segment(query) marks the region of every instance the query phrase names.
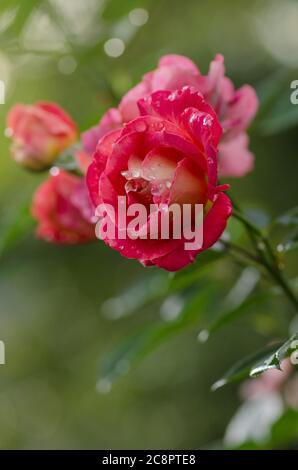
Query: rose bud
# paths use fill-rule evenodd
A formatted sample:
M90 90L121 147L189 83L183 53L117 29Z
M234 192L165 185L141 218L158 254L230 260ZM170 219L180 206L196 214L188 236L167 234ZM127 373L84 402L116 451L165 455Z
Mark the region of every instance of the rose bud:
M124 239L119 236L119 218L112 217L111 224L115 225L116 237L105 236L104 240L107 245L117 250L125 257L137 259L145 266L155 265L170 271L177 271L192 262L200 252L210 247L218 240L226 226L227 220L231 214L231 204L229 199L217 184L217 149L221 133L221 128L216 115L211 106L206 103L200 93L189 87L184 87L174 92L166 91L158 91L138 103L140 116L129 122L121 129L110 132L99 141L93 159L87 173L87 183L94 206L113 207L117 213L118 196L124 197L128 208L136 203L147 207L151 204L171 207L172 203L180 206L201 204L203 208L203 244L195 249L186 249L184 237L164 239L158 232L156 240L151 237L132 239L128 236ZM151 220L149 215L143 226L146 231ZM195 221L191 220L190 225Z
M38 221L37 232L37 236L45 240L53 243L68 244L76 244L90 241L95 239L94 216L94 211L90 201L84 178L73 175L54 167L50 176L36 191L33 198L32 209L32 215Z
M77 138L77 131L76 126L71 117L56 104L43 102L39 102L34 105L26 105L20 104L16 105L10 110L7 120L7 133L12 139L11 153L14 160L21 165L32 170L41 170L50 166L60 153L73 144Z
M224 57L218 53L210 65L208 75L203 75L194 63L186 57L178 55L166 55L160 59L157 69L145 75L140 83L133 88L122 98L118 109L111 108L102 118L99 124L83 134L83 145L87 153L91 156L95 149L97 142L105 133L118 127L123 123L127 122L139 116L138 100L145 97L158 90L169 90L173 91L184 86L191 86L203 94L204 98L214 109L217 114L223 130L219 148L219 177L241 177L253 169L254 157L248 149L248 138L246 132L258 109L258 98L253 88L247 84L236 90L231 80L225 76Z

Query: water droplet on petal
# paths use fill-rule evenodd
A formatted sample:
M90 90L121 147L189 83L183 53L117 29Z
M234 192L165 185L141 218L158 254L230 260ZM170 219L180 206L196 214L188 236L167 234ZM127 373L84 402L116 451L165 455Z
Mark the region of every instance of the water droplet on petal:
M135 178L139 178L141 176L141 172L139 170L134 169L131 173L132 173L132 177Z
M135 128L137 132L145 132L147 129L147 124L143 121L139 121L135 123Z
M132 179L130 179L125 185L125 189L126 193L132 192L136 192L138 190L138 186L134 180Z
M152 123L151 127L153 131L162 131L164 128L164 124L161 122L156 122Z
M204 117L203 121L203 125L207 127L210 127L212 123L213 119L210 115L208 115Z
M143 169L142 176L146 181L153 181L157 178L156 177L154 173L154 168L150 167L148 168Z
M198 113L197 112L193 112L189 120L190 124L192 124L198 121L200 117Z
M154 196L160 196L164 193L166 186L164 182L154 185L152 185L151 190L151 194Z
M137 169L133 169L133 170L122 171L121 174L123 176L128 180L136 179L141 177L141 171Z
M167 101L174 101L176 98L177 100L178 94L176 90L175 92L173 92L169 95L167 99L169 100Z

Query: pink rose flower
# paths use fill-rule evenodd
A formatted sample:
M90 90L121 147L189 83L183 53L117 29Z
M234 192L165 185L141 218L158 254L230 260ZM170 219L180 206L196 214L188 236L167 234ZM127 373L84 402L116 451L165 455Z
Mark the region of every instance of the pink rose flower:
M178 239L151 239L105 238L105 244L119 251L125 257L137 259L146 266L155 265L171 271L176 271L193 262L198 253L212 246L221 235L231 214L231 204L229 199L217 185L217 148L221 133L221 128L216 115L213 110L204 100L201 94L188 86L174 92L166 91L158 91L138 103L140 115L122 127L105 135L98 143L92 163L89 167L87 175L87 183L94 206L109 204L117 210L118 195L124 196L128 207L137 202L147 206L151 204L166 204L169 208L173 203L184 204L202 204L204 208L203 241L202 248L195 250L185 250L184 238Z
M225 76L224 57L218 54L210 65L209 71L206 76L202 75L196 65L188 58L177 55L167 55L160 59L157 69L145 75L140 83L130 90L121 100L118 110L114 109L109 110L100 121L99 125L84 133L83 138L83 144L87 153L91 156L99 139L109 130L120 127L121 123L128 122L139 115L138 100L143 98L158 90L168 90L173 91L184 86L191 86L203 94L204 98L214 109L217 114L223 129L223 133L219 150L219 175L237 177L242 176L253 169L253 156L248 149L248 138L245 132L257 112L258 106L258 99L254 90L251 86L245 85L236 91L231 80Z
M113 130L121 127L124 121L121 114L119 110L115 108L110 108L104 115L101 119L100 124L93 127L86 131L81 134L82 150L77 152L75 156L78 166L80 170L85 175L92 160L92 156L95 150L96 146L98 142L104 135Z
M249 141L248 136L244 131L233 138L225 142L220 143L219 147L220 163L220 177L240 177L249 172L253 169L254 161L254 156L248 149L248 145ZM241 155L241 158L238 157Z
M34 195L32 207L32 215L38 221L37 236L49 242L63 244L76 244L90 241L96 238L94 226L92 223L94 211L91 205L87 189L84 178L78 177L64 171L59 170L55 176L51 175L45 182L40 185Z
M77 138L77 133L76 126L68 114L57 105L52 103L40 102L33 105L27 105L19 104L14 106L9 113L7 120L8 135L12 137L13 142L11 148L12 156L16 162L32 170L41 170L51 165L58 155L61 152L74 143Z
M87 131L82 133L81 138L83 146L85 152L91 156L95 150L97 144L100 138L101 138L107 133L122 126L123 120L120 112L115 108L111 108L105 113L100 122L100 126L95 126Z

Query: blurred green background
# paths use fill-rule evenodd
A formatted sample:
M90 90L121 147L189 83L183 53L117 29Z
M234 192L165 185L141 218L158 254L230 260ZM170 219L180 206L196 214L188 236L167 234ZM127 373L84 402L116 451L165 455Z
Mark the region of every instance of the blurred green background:
M5 342L7 364L0 367L0 448L121 448L199 448L221 440L227 423L239 404L236 385L211 394L210 386L234 361L265 343L263 328L251 328L251 318L246 318L220 332L203 345L196 340L199 327L187 331L161 346L114 385L108 394L96 391L99 364L104 355L137 328L159 317L158 307L142 309L135 314L115 321L102 313L101 305L103 301L118 294L141 278L148 280L153 271L141 267L137 262L124 259L100 242L86 246L70 247L53 246L28 236L14 251L3 255L0 261L0 339ZM116 102L127 89L138 81L143 73L155 67L160 55L167 53L179 53L190 56L205 74L215 53L224 53L228 74L238 86L247 82L255 86L264 105L258 124L251 131L251 147L256 156L255 171L243 179L231 181L233 193L243 204L258 205L274 215L297 204L297 139L298 107L290 103L290 82L298 78L298 3L294 0L208 0L83 0L0 0L0 77L6 84L6 103L0 106L0 221L6 220L18 205L29 200L34 189L44 176L24 172L9 158L9 142L4 136L6 114L14 103L48 100L57 102L73 116L82 131L96 123L105 110ZM236 276L232 263L223 261L216 269L215 275L229 284ZM110 57L106 41L120 37L126 50L115 50L119 57Z

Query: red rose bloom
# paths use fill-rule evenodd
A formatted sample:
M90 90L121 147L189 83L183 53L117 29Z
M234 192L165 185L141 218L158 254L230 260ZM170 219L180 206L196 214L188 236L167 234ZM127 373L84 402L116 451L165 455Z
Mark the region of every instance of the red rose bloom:
M105 238L105 243L119 251L124 256L137 259L146 266L155 265L171 271L176 271L192 262L200 251L207 249L216 242L224 230L227 220L231 213L231 204L229 199L217 185L217 149L221 133L221 128L216 115L210 105L206 103L200 93L188 86L173 92L167 91L158 91L138 102L140 116L127 123L121 129L113 131L103 137L99 142L87 174L87 183L94 206L105 204L112 205L117 213L118 196L125 196L128 207L135 203L150 204L202 204L204 208L203 246L196 250L185 250L184 238L178 239L133 239Z

